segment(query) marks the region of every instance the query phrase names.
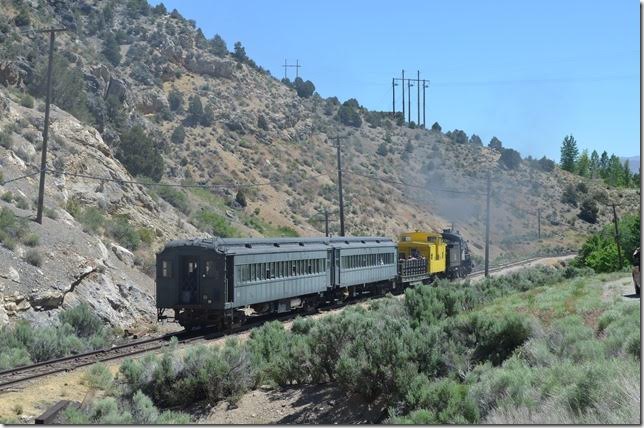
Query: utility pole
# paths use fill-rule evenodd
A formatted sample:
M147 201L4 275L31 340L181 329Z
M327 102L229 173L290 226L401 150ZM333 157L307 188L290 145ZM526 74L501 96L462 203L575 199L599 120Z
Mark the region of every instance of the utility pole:
M488 171L487 178L486 206L486 218L485 241L485 277L489 277L489 239L490 217L490 199L491 179L490 174Z
M47 158L47 152L48 134L50 110L51 94L52 67L53 57L53 52L56 32L66 31L66 28L52 28L48 29L37 31L39 32L48 32L50 37L47 76L47 87L45 113L42 150L41 155L41 161L40 178L36 222L42 225L42 220L44 200L45 182Z
M614 216L615 238L618 254L618 260L620 269L623 267L621 249L619 237L618 223L618 219L616 211L616 203L611 203L612 207Z
M295 65L291 64L290 65L288 64L286 58L284 64L282 67L284 67L284 78L287 78L287 69L288 67L292 67L296 68L296 78L299 77L299 68L303 66L299 65L299 60L296 60L296 64Z
M412 82L411 84L411 79L408 79L408 123L411 123L411 103L410 105L411 97L411 86L413 86Z
M336 136L329 138L336 140L337 158L338 180L339 203L340 225L340 236L345 236L344 208L343 192L342 183L342 172L341 151L341 147L340 140L348 137L344 136Z
M405 84L404 72L404 68L402 71L402 107L403 119L403 123L404 125L405 115L405 87L404 82Z
M329 221L328 212L327 208L324 209L325 223L325 236L328 237L329 237Z
M537 209L538 225L538 239L541 239L541 209L539 208Z
M417 74L417 124L419 128L420 126L420 77L420 72L418 69Z
M395 117L396 112L395 103L395 86L397 86L397 84L395 82L395 78L392 78L392 96L393 94L392 103L393 101L392 108L392 117L396 118Z
M425 89L429 87L430 86L425 83L426 81L427 80L423 79L423 128L426 129L425 114L426 114L425 101Z

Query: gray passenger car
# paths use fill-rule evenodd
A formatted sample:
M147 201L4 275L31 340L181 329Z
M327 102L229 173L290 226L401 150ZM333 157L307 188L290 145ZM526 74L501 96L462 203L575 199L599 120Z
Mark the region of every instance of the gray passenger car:
M165 310L172 309L176 320L184 326L212 324L228 325L242 315L241 308L252 308L256 313L283 312L302 306L314 306L321 300L335 299L339 294L355 293L370 284L395 284L397 254L395 245L389 238L369 237L343 237L338 238L199 239L172 241L157 256L156 300L159 318L165 318Z

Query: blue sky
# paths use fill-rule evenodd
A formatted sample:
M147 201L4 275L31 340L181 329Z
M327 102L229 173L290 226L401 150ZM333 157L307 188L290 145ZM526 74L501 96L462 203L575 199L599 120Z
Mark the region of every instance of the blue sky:
M390 111L392 107L391 78L400 77L401 69L415 77L417 69L431 83L426 93L428 126L437 120L445 130L462 129L469 135L476 132L486 144L493 135L525 155L540 156L545 155L559 161L561 140L571 132L581 148L604 150L623 156L639 155L639 145L639 3L633 0L587 1L541 1L476 0L409 1L399 4L379 0L271 1L250 0L232 1L165 0L167 10L178 9L187 19L194 19L209 39L217 32L223 37L231 51L235 41L241 41L248 55L274 75L283 78L285 58L292 64L299 58L301 77L313 81L321 97L336 96L342 100L353 97L369 109ZM416 120L416 90L412 87L412 120ZM397 87L397 110L401 109L400 87ZM295 77L292 68L288 77Z

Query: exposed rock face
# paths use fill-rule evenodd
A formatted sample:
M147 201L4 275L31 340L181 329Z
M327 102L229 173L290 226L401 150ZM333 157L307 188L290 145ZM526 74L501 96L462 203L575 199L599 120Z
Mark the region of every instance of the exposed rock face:
M137 93L136 97L136 104L137 110L143 114L151 114L169 110L169 105L165 93L159 88L154 88Z
M125 101L127 93L127 88L125 82L119 79L110 78L107 89L105 95L106 98L112 96L116 97L121 102Z
M221 59L212 56L207 57L197 54L193 54L185 61L185 66L189 71L214 77L225 78L232 78L234 70L235 64L233 61Z
M50 324L62 308L70 307L82 302L89 304L97 314L113 325L123 327L154 322L155 316L152 279L138 270L134 263L135 257L131 251L115 243L104 244L99 237L84 232L81 224L65 210L58 208L73 199L81 202L82 206L98 207L106 216L118 214L127 216L132 224L155 231L160 243L178 236L186 237L200 235L193 226L179 221L181 216L167 204L162 207L150 197L143 186L109 181L91 180L74 174L89 175L117 180L129 181L134 180L113 156L112 152L95 129L82 124L72 116L52 106L50 132L50 166L60 172L48 174L46 182L45 206L57 212L57 219L45 217L42 225L29 221L29 231L39 237L39 245L35 248L42 256L42 264L38 268L22 260L27 250L21 243L12 251L0 245L0 326L18 319L27 319L39 324ZM15 135L13 150L0 147L0 167L5 178L21 176L37 167L34 145L19 135ZM39 132L29 127L42 124L42 113L34 109L24 109L0 93L0 105L6 106L0 121L0 129L4 118L12 123L20 120L27 125L21 132ZM37 193L38 176L0 186L0 194L9 191L28 200ZM7 206L23 217L33 215L33 211L22 211L0 199L0 208ZM147 251L152 258L154 249Z

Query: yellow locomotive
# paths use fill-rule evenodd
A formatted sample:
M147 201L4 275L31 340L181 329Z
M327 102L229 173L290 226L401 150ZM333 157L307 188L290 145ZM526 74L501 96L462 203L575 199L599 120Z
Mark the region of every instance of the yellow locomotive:
M442 233L417 231L401 233L398 241L399 275L402 281L422 281L427 282L436 277L447 277L451 278L464 277L472 271L472 264L467 244L458 233L450 229L445 229Z

